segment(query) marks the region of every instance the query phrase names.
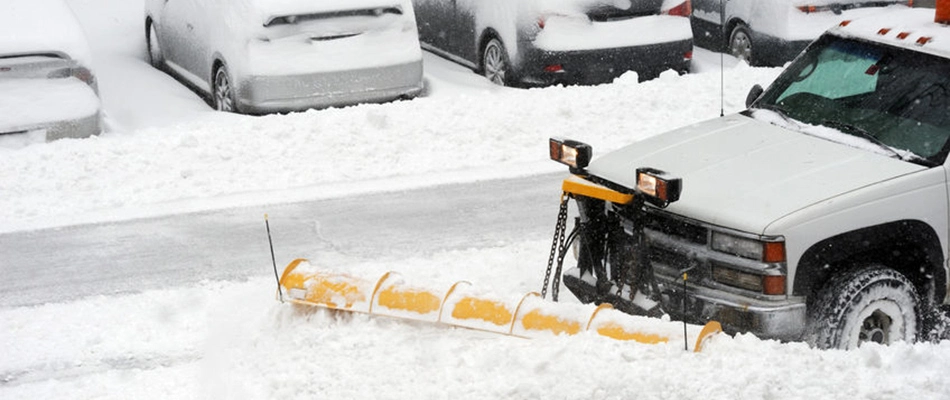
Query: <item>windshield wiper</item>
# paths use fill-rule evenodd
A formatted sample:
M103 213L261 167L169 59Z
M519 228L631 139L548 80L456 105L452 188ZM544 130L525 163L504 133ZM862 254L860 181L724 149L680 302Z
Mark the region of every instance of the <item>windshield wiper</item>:
M895 158L904 161L908 161L899 152L865 130L854 125L832 120L824 120L822 125L832 128L837 129L850 134L855 134L867 140L888 152Z
M787 121L791 121L791 119L788 115L787 111L782 107L776 104L756 104L755 108L767 110L774 112Z

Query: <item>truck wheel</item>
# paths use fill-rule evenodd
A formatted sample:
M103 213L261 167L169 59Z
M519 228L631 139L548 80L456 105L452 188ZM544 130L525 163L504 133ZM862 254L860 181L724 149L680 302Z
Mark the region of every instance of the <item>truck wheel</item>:
M919 312L919 297L912 283L901 273L880 265L872 265L842 273L835 276L823 287L810 307L809 318L805 339L812 346L824 349L854 349L866 342L889 344L901 341L913 342L916 338Z

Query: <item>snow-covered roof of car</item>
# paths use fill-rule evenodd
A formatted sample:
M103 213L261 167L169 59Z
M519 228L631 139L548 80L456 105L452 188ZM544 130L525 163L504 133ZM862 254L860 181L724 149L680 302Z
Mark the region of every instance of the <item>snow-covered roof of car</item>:
M950 25L934 22L935 16L935 9L917 8L913 9L896 10L871 17L842 22L840 25L829 30L842 36L853 37L892 45L913 50L950 58Z
M91 57L91 53L82 28L73 12L63 0L3 0L4 11L0 13L0 56L12 54L46 52L56 52L63 53L89 67Z

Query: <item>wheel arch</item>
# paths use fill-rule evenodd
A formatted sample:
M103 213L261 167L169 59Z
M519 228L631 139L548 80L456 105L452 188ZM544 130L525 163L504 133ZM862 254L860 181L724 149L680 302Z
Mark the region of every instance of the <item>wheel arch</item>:
M941 301L946 294L946 274L943 268L944 257L941 242L935 230L927 223L917 220L901 220L851 231L818 242L805 251L800 259L796 270L793 294L812 297L833 275L854 267L869 262L881 263L902 273L912 282L922 297Z
M723 40L722 45L724 50L729 50L730 42L733 30L739 25L745 25L749 31L750 39L753 34L750 27L748 23L742 19L738 17L732 17L723 27Z
M233 74L233 72L224 58L220 53L215 52L211 58L211 66L209 74L209 83L213 84L208 86L213 86L214 79L218 69L223 66L228 70L229 74ZM232 79L233 82L233 76Z

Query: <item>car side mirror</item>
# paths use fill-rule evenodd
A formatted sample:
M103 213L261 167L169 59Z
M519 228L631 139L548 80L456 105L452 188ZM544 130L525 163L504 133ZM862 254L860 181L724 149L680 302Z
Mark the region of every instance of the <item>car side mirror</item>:
M745 104L747 108L751 106L764 92L764 90L762 86L756 83L750 90L747 96Z

